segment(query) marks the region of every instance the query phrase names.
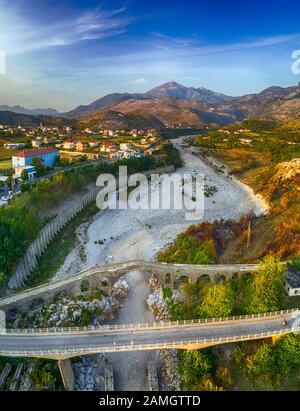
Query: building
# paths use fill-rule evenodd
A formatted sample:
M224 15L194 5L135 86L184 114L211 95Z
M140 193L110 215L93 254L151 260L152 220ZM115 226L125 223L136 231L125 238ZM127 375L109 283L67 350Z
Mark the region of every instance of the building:
M75 149L76 145L76 141L73 139L69 139L64 141L64 146L63 144L64 149Z
M8 178L8 176L4 175L0 175L0 191L4 191L7 190L8 186L7 182Z
M25 143L5 143L4 146L4 148L8 150L12 150L19 149L25 147Z
M17 178L21 178L23 170L25 170L27 174L28 180L31 181L35 179L36 175L36 168L33 166L25 166L21 167L17 167L15 168L15 172L14 176Z
M105 141L102 145L100 149L102 151L110 152L110 150L115 148L115 144L113 142L109 141Z
M40 139L35 139L37 140L32 140L32 147L38 148L39 147L42 145L42 140Z
M44 149L36 149L20 151L16 155L12 156L12 164L14 169L21 167L27 166L31 165L34 158L40 158L42 162L45 167L53 167L57 158L59 158L59 151L55 148L46 148Z
M293 296L299 296L300 294L300 271L298 270L293 266L289 264L288 265L288 269L286 273L285 274L285 288L287 293L290 297Z
M132 148L132 144L130 143L120 143L120 150L125 151L127 151L131 149Z
M76 146L76 150L79 151L83 151L87 149L88 149L89 145L87 142L77 142Z
M88 143L91 148L98 147L99 143L98 141L91 141Z

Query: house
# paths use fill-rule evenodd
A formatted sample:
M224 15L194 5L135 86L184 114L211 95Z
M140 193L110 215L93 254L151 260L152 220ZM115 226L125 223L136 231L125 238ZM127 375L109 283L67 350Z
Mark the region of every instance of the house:
M300 271L290 264L288 264L288 269L286 273L285 274L285 288L287 293L290 297L293 296L299 296L300 294Z
M42 140L40 139L35 139L37 140L32 140L32 147L38 148L39 147L42 145Z
M120 150L125 151L127 151L131 149L132 148L132 144L130 143L120 143Z
M109 156L111 159L114 158L118 158L119 156L119 155L116 149L111 149L109 152Z
M2 191L7 190L8 186L7 181L8 180L8 176L4 175L0 175L0 191Z
M25 169L27 176L28 180L31 181L35 179L36 175L36 168L33 166L24 166L22 167L17 167L15 168L15 172L14 176L17 178L21 178L22 174L22 173Z
M100 149L102 151L110 152L110 150L115 148L115 144L113 142L109 141L104 141Z
M64 149L75 149L76 145L76 141L73 139L69 139L64 141L64 146L63 144Z
M79 151L83 151L87 149L88 149L89 146L87 142L77 142L76 146L76 150Z
M99 143L98 141L91 141L88 143L91 148L98 147Z
M19 149L25 147L25 143L5 143L4 146L4 148L8 150L12 150Z
M33 158L40 158L46 167L53 167L56 160L59 156L59 151L55 148L46 148L44 149L36 149L20 151L16 155L12 156L12 164L14 169L21 167L27 166L31 165Z

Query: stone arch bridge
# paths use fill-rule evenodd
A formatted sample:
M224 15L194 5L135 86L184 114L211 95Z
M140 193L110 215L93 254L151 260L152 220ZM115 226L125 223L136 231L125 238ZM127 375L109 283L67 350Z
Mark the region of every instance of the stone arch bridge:
M208 279L213 282L218 282L230 279L237 275L246 274L250 274L256 271L259 266L254 264L212 265L198 265L161 263L142 260L135 260L126 262L106 265L98 265L77 274L67 279L29 289L0 299L0 310L4 311L8 314L10 310L18 309L23 311L27 310L35 300L42 300L46 303L51 301L59 292L66 291L75 296L87 294L95 290L99 289L106 294L110 294L113 285L119 277L130 271L138 270L151 275L154 275L163 287L177 287L182 281L196 282L202 279Z

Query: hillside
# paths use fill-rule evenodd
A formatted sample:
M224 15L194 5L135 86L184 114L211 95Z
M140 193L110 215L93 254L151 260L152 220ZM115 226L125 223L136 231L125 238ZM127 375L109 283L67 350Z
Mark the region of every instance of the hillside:
M12 126L16 126L21 125L31 127L39 126L41 122L42 124L48 126L74 125L74 120L64 118L60 117L56 117L41 115L31 115L16 113L9 111L0 111L0 124L3 124Z
M300 118L300 90L299 86L283 88L274 86L268 88L257 94L250 94L238 97L233 97L202 88L186 87L175 82L168 82L143 93L116 93L105 96L85 106L79 106L64 115L69 118L76 118L87 124L116 125L120 124L119 118L122 118L121 124L125 127L132 123L129 118L121 114L133 115L136 120L140 117L139 124L143 127L147 127L149 123L145 116L149 114L164 125L184 127L215 127L253 117L268 118L281 121L285 121L292 118ZM115 116L116 124L112 118L111 111L119 114Z

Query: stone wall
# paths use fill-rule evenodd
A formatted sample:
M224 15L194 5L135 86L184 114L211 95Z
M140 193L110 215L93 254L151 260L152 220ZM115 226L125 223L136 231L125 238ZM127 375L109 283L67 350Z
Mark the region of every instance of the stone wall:
M70 359L63 359L65 360L60 360L58 361L58 365L61 375L64 386L66 391L74 391L75 379L75 377Z
M71 220L90 203L95 200L98 191L95 187L93 190L84 195L79 199L75 200L71 205L67 207L40 231L37 238L31 244L19 264L15 274L10 279L8 285L8 289L11 290L17 289L25 285L28 278L31 272L37 265L38 259L46 249L55 236Z
M8 285L8 290L15 290L25 286L30 274L37 265L38 259L46 249L55 236L71 220L89 204L93 201L95 201L99 190L96 186L94 189L73 202L70 206L66 207L62 212L49 223L39 232L38 236L27 249L24 256L20 262L14 275L10 279ZM170 173L174 171L174 166L166 166L154 170L150 170L143 172L147 177L154 173L157 174Z

